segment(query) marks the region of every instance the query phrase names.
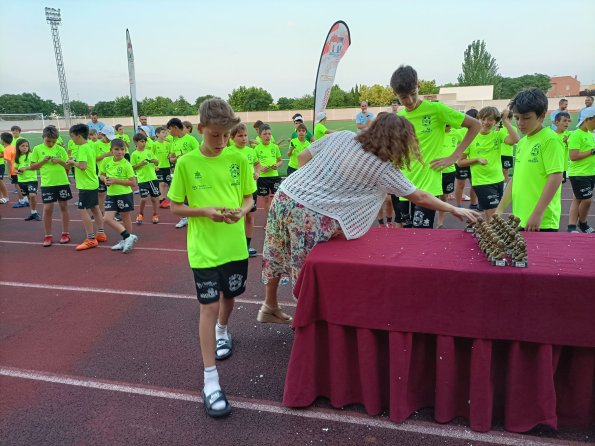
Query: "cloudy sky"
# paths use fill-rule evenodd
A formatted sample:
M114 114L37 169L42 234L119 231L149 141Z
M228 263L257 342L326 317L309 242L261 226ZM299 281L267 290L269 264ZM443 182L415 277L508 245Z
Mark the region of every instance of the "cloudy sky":
M153 1L22 0L0 2L1 32L0 94L30 92L61 102L49 25L45 21L44 6L61 9L63 23L60 32L70 98L92 103L129 94L125 38L125 29L130 29L135 57L139 99L160 95L175 98L182 95L192 102L200 95L212 94L226 98L232 89L241 85L262 87L270 91L275 100L282 96L295 97L312 92L321 47L331 24L342 19L350 26L352 45L339 66L335 82L346 90L357 84L388 84L391 72L402 63L416 67L422 79L435 79L439 84L456 81L466 46L475 39L485 39L489 51L496 59L502 75L510 77L526 74L577 75L582 84L595 84L595 0L537 1L402 1L324 0L306 1L263 0L247 2L237 0Z

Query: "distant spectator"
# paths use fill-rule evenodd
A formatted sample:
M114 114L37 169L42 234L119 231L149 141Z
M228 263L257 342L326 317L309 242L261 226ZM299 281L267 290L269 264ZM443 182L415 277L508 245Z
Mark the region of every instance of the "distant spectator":
M585 107L579 111L577 122L577 129L578 127L578 123L580 123L582 118L583 118L583 114L587 108L594 106L593 105L594 100L593 96L587 96L585 99Z
M568 100L564 98L561 98L559 102L559 108L553 111L550 115L551 126L552 130L556 131L557 127L554 122L555 122L556 115L561 112L567 112L568 104Z
M102 121L98 121L98 117L96 112L92 112L90 115L91 119L91 121L87 122L87 126L91 129L96 130L99 134L105 125Z
M152 138L156 136L155 133L155 128L147 123L147 116L143 115L142 115L140 116L139 117L140 125L144 128L147 133L147 136Z
M365 100L360 103L361 112L356 115L356 123L358 130L362 130L366 128L371 124L374 119L374 115L368 111L368 104Z
M391 104L391 111L396 114L398 112L399 102L397 100L393 100Z

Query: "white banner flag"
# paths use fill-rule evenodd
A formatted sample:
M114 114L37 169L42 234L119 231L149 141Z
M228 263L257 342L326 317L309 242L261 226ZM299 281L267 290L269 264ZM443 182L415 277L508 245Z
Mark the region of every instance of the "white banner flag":
M349 28L345 22L341 21L337 21L331 28L328 34L323 47L317 72L314 99L314 123L316 123L318 114L325 111L334 81L337 68L339 62L351 44Z
M137 134L137 126L139 125L138 112L136 90L135 73L134 62L134 58L132 46L128 29L126 31L127 51L129 79L131 100L132 101L133 119L134 133Z

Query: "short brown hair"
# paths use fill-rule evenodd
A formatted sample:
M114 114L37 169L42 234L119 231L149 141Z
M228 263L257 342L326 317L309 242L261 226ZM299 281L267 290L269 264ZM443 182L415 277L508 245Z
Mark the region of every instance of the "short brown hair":
M200 107L200 124L204 126L215 125L223 127L227 129L231 129L240 122L239 118L235 116L234 112L230 105L222 99L212 98L203 102Z
M239 123L232 128L230 133L232 138L233 138L241 131L246 131L247 129L245 124L243 123Z
M257 130L258 132L258 130L264 123L263 121L259 120L258 120L253 124L253 128Z
M193 128L193 124L189 121L183 121L182 123L185 128L190 129L190 133L192 132Z
M393 113L381 112L368 128L364 130L354 138L361 143L364 150L373 154L383 161L391 161L398 168L409 167L412 154L415 159L420 160L420 155L418 141L413 126L408 120Z
M488 106L481 109L478 114L478 119L480 120L485 118L492 117L497 121L500 119L500 113L496 107L490 106Z
M306 128L305 124L302 123L300 124L296 127L296 133L299 130L303 130L307 132L307 126Z
M116 138L111 141L110 146L112 148L116 147L117 148L124 148L125 150L126 146L124 140L119 138Z

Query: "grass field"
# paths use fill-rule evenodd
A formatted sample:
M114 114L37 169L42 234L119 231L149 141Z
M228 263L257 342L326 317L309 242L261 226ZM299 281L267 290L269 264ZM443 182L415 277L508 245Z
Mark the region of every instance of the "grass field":
M293 123L287 122L285 123L271 123L272 132L277 140L288 139L294 130ZM326 126L332 130L347 130L356 131L355 119L352 121L329 121ZM284 175L286 171L287 163L288 142L286 141L279 146L284 160L280 173ZM42 142L41 133L28 133L23 135L30 143L32 147ZM248 124L248 134L250 139L256 138L256 131ZM571 113L572 120L570 128L574 130L577 120L577 113ZM70 138L67 131L60 132L65 145ZM131 128L126 128L125 132L132 140L133 133ZM192 133L198 140L202 140L201 136L195 128ZM550 126L549 114L544 121L544 125Z

